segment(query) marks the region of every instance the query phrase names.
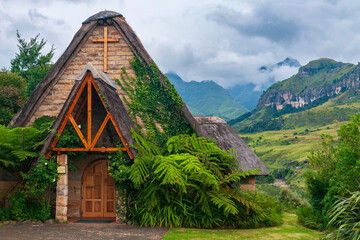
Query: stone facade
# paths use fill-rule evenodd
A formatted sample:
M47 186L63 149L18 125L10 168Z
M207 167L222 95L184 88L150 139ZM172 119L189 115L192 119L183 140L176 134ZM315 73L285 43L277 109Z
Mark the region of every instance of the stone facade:
M91 62L96 69L100 71L104 71L104 43L94 43L92 39L100 39L104 38L104 26L97 26L92 32L90 36L70 61L71 61L66 68L63 73L59 78L56 84L52 88L40 105L35 111L28 124L31 125L35 119L44 116L58 116L58 115L70 92L75 82L75 79L80 73L88 62ZM108 69L107 74L113 79L120 79L121 67L125 68L130 77L136 77L130 65L129 61L133 59L133 54L130 48L120 33L116 29L114 26L108 26L108 38L111 39L118 38L119 42L108 42ZM126 94L118 87L117 91L120 96ZM127 107L124 101L125 108ZM123 101L122 97L119 98Z
M241 181L240 188L242 191L251 190L249 191L255 192L255 176L250 176L246 178Z
M57 156L57 161L60 166L61 167L65 167L65 173L60 173L57 183L56 194L56 219L57 219L61 222L65 222L67 221L68 213L68 158L67 154L61 154Z

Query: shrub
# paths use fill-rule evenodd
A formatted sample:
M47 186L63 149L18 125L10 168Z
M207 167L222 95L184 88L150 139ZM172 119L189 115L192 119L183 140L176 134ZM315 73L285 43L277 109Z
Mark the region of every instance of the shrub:
M323 217L313 219L320 219L319 225L323 226L323 220L330 220L324 216L337 200L337 196L340 196L344 198L349 197L351 191L357 190L359 179L360 181L360 171L358 170L360 166L360 152L358 147L360 140L360 132L359 128L360 124L360 114L350 116L351 121L341 126L338 132L339 139L336 142L333 137L328 135L322 135L322 142L317 151L312 152L309 158L309 169L305 176L305 179L308 191L310 195L310 202L315 216L321 216Z
M282 206L289 210L293 210L301 206L306 207L310 207L310 205L307 200L294 191L288 188L282 188L280 192L279 200Z
M12 219L11 218L11 212L9 207L4 207L6 208L0 208L0 221L4 221Z
M256 188L258 191L268 195L277 199L279 199L281 188L277 186L273 185L260 185L258 184L257 183Z
M257 205L257 208L249 210L245 207L241 205L238 206L240 213L227 219L226 226L232 226L238 228L251 228L277 226L282 224L282 210L280 205L276 198L270 196L266 194L259 192L254 193L250 192L239 192L240 196L244 197L249 201Z
M316 229L321 231L325 230L328 222L328 218L325 216L319 211L310 207L301 206L296 209L296 213L298 218L298 222L303 225L307 227L312 229Z
M34 127L29 127L9 129L0 125L0 166L10 173L17 177L23 188L16 190L12 196L9 196L10 206L6 208L1 209L0 214L0 219L5 220L25 220L44 221L51 217L51 196L55 189L57 176L57 163L55 157L46 160L43 156L39 157L39 152L48 134L53 121L51 118L42 118L34 122Z
M342 197L337 200L330 210L329 213L330 220L329 225L332 227L336 227L336 230L327 235L326 239L352 239L350 240L360 239L360 191L354 191L350 197Z
M21 221L26 220L41 221L45 221L51 217L51 196L55 189L57 176L57 167L58 165L54 159L47 160L42 156L36 166L32 168L28 174L22 173L24 179L26 183L23 189L17 189L13 195L9 195L10 207L2 209L0 212L0 219L5 220L14 220Z
M120 189L127 189L122 193L129 211L127 218L143 226L195 227L200 228L211 228L223 226L244 227L277 224L282 217L263 204L272 205L276 204L270 200L266 202L262 197L241 192L238 188L240 179L260 171L254 170L244 172L236 168L236 163L233 155L218 148L213 140L189 135L178 135L170 138L162 149L153 144L133 131L133 135L138 153L132 164L124 155L111 156L112 162L110 166L111 174Z

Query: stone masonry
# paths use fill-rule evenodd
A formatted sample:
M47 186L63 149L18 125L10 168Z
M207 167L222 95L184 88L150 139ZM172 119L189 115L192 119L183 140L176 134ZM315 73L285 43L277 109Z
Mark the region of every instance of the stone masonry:
M61 173L58 180L57 184L56 197L56 219L57 219L61 222L66 222L67 220L68 206L68 158L67 154L61 154L57 156L57 161L59 165L65 167L65 173Z
M104 48L103 43L95 43L91 40L96 39L103 38L104 34L104 26L97 26L93 31L85 43L72 59L70 63L56 84L52 88L41 104L35 112L27 125L31 125L35 119L44 116L58 116L58 115L70 92L75 82L75 79L89 61L91 62L96 69L103 72ZM120 33L116 29L114 26L108 26L108 38L119 38L119 42L114 42L108 43L108 75L113 79L120 79L121 67L125 68L130 77L136 77L130 65L129 61L133 59L133 54L130 48ZM118 86L117 91L122 101L124 100L121 96L125 94ZM126 108L128 106L123 102Z

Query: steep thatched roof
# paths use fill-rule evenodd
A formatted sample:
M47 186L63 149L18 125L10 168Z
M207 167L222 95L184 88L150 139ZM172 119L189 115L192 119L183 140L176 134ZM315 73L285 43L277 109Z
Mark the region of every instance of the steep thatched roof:
M236 158L240 166L243 167L243 170L260 169L263 171L256 175L270 175L263 163L236 132L222 119L217 117L195 117L196 120L207 133L210 138L214 139L217 144L221 149L226 150L232 149L236 150Z
M116 92L115 83L109 76L104 73L97 70L93 67L91 63L88 63L80 74L77 76L75 84L72 89L68 97L53 126L53 130L58 130L75 97L78 92L81 85L82 80L85 78L86 74L91 73L101 93L107 101L108 111L112 114L126 142L130 145L135 145L135 142L132 137L131 132L131 128L135 128L123 105L123 104ZM41 152L42 154L46 154L55 136L52 133L47 139ZM131 153L132 152L133 156L136 155L136 151L130 148Z

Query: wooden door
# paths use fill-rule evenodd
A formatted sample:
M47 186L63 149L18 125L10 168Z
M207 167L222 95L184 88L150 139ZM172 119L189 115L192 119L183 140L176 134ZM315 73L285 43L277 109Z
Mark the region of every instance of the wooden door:
M92 163L85 169L82 181L82 217L116 217L115 206L115 187L114 180L109 176L108 172L107 161L105 160L99 160Z

